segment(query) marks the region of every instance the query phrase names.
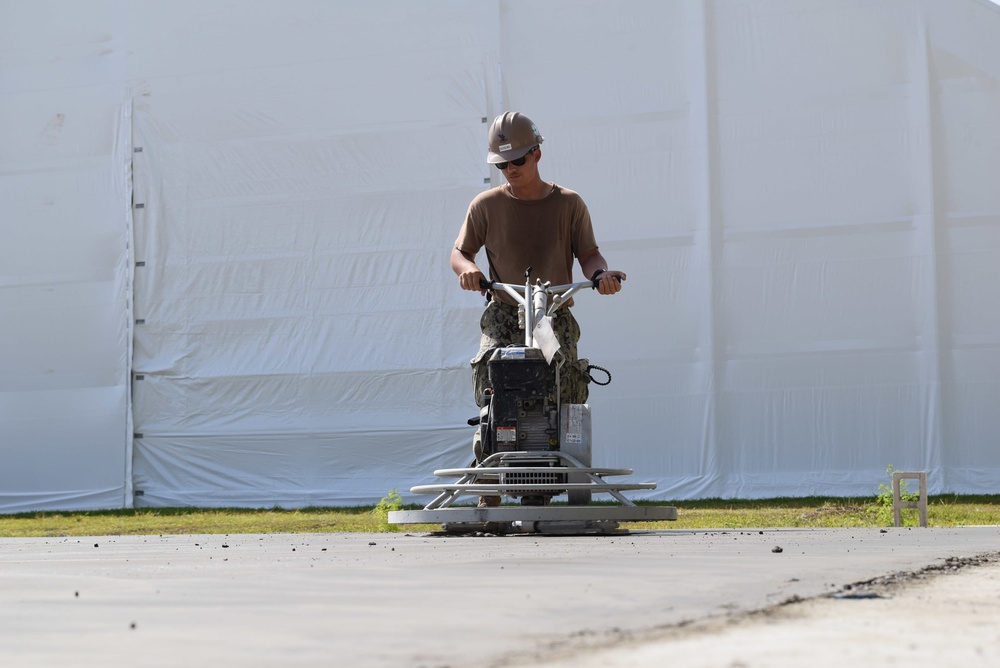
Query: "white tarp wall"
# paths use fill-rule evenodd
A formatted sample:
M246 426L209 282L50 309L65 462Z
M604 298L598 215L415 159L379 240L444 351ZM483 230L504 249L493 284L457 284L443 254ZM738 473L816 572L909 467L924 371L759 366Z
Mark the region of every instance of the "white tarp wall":
M70 3L4 2L0 2L0 512L54 508L105 508L131 504L130 461L129 367L131 354L130 299L130 121L122 90L127 77L121 18L112 3L100 3L60 16Z
M432 469L468 463L472 405L468 361L477 346L480 298L459 290L446 259L470 198L499 179L484 163L485 120L508 108L529 113L545 135L542 176L578 190L589 203L603 251L630 278L622 295L578 299L582 354L613 371L612 386L592 389L597 463L628 467L660 485L651 499L874 494L887 466L929 471L931 492L997 493L1000 482L1000 187L1000 10L985 0L851 0L464 2L23 2L0 0L0 511L140 505L289 506L366 503L430 480Z

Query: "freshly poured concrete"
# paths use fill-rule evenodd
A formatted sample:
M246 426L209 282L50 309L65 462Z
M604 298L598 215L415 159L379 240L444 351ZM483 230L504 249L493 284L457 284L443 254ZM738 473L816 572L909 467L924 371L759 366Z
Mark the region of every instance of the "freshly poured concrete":
M988 562L1000 556L1000 527L895 529L660 531L598 537L512 536L502 537L383 534L205 535L26 539L0 539L0 666L421 666L426 667L564 665L667 665L651 651L663 646L677 665L774 665L799 642L814 666L844 654L835 632L811 640L794 629L805 617L791 613L815 609L821 620L843 614L853 618L865 607L895 599L813 599L837 592L857 592L856 583L943 566L986 555L952 574L936 575L931 584L973 580L955 596L990 595L998 570ZM710 654L728 646L720 640L753 623L761 626L748 634L764 649L767 660ZM966 627L948 607L930 606L937 628L955 630L940 635L936 650L958 652ZM842 625L854 649L900 641L874 626L865 634ZM981 606L988 630L1000 627L997 607ZM892 577L899 593L926 584Z

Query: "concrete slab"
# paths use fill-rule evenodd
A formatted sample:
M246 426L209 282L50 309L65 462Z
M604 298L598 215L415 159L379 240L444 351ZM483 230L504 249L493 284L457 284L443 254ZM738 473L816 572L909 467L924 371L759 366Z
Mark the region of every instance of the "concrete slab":
M626 668L679 665L689 668L743 667L794 668L842 668L846 666L907 666L937 668L991 668L1000 665L1000 561L974 567L936 572L929 578L910 579L888 586L863 587L860 594L817 598L756 613L657 631L582 651L580 647L567 647L564 652L550 652L543 658L524 657L516 662L517 668Z
M622 536L584 537L539 536L467 537L391 534L210 535L24 539L0 539L0 664L14 666L192 666L215 665L272 666L516 666L677 628L731 618L793 600L814 598L862 581L943 563L947 558L994 554L1000 549L999 527L954 529L922 528L807 530L652 531Z

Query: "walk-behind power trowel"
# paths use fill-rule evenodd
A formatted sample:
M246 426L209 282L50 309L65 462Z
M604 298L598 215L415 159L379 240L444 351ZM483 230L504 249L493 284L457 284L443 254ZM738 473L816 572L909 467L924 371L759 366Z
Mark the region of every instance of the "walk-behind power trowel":
M655 483L610 483L604 478L631 475L633 470L592 467L591 418L588 404L560 404L560 383L563 361L552 327L552 315L583 289L596 287L596 280L555 286L537 281L532 285L528 269L524 285L484 281L482 288L507 293L519 304L519 321L525 332L524 345L496 349L488 362L490 386L477 423L476 459L469 467L435 470L434 475L456 481L410 488L414 494L438 494L423 510L389 512L388 521L393 524L440 523L446 533L497 533L596 534L621 533L618 523L676 520L676 508L665 506L636 506L621 493L627 490L655 489ZM507 497L519 500L517 505L452 505L462 497ZM591 505L594 493L610 494L617 505ZM551 504L553 498L565 494L569 503Z

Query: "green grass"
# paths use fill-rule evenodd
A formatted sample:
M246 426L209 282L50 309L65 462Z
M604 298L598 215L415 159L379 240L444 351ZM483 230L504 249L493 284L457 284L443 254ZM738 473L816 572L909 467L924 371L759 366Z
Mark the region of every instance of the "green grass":
M0 537L80 536L87 535L222 534L261 533L356 532L379 531L380 519L375 515L372 507L348 508L306 508L297 510L225 508L215 509L193 508L177 508L114 510L79 512L34 512L0 516Z
M129 535L348 532L374 532L399 530L417 533L438 530L438 525L395 526L386 524L386 510L399 507L390 496L377 506L344 508L262 509L225 508L221 509L185 508L114 510L82 512L35 512L0 516L0 537L35 537ZM673 522L626 524L627 529L696 529L886 527L892 524L891 506L876 497L858 499L809 497L760 500L732 500L720 499L666 503L678 507L678 520ZM1000 496L946 496L929 498L929 525L937 527L1000 525ZM917 510L903 510L904 526L917 525ZM404 506L410 510L419 506Z
M674 504L678 510L678 520L674 522L641 525L650 528L721 528L725 529L785 527L792 528L828 528L883 527L892 525L891 498L837 498L810 497L806 498L782 498L762 500L731 500L717 499L698 501L681 501ZM949 527L983 525L1000 525L1000 496L965 496L944 495L928 497L928 526ZM903 526L916 526L920 523L917 509L902 509Z

